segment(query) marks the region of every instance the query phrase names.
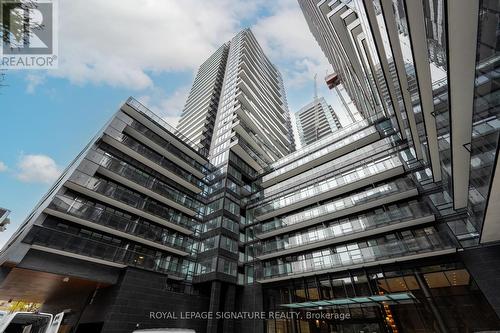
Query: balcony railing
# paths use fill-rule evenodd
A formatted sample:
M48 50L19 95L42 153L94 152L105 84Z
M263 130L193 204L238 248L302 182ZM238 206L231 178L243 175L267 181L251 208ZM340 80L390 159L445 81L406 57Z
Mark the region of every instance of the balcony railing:
M262 224L262 233L263 233L308 221L327 216L333 213L338 212L363 204L368 203L392 194L398 194L416 188L413 182L410 179L404 178L382 185L338 199L335 199L320 206L309 209L278 219Z
M426 203L416 202L411 204L407 204L384 211L380 210L374 211L364 214L335 221L326 226L323 225L312 228L290 235L266 241L262 243L262 254L276 253L276 251L280 251L302 247L302 246L329 240L334 240L343 236L352 235L379 228L425 217L432 216L433 212Z
M177 165L160 154L147 147L140 143L136 140L124 134L114 136L114 138L129 148L133 150L148 159L179 176L181 178L202 189L204 185L204 183L190 173L181 168Z
M133 166L110 155L104 155L100 162L101 166L121 176L165 197L166 198L175 202L198 213L198 215L202 214L203 205L198 201L179 191L175 188L165 183Z
M303 187L308 183L316 183L323 179L329 178L344 171L348 167L352 168L361 167L380 158L384 154L389 154L401 149L394 147L395 138L386 138L361 148L333 160L322 165L269 187L262 190L260 195L253 195L250 205L266 199L268 200L284 191L289 192L295 188Z
M188 260L176 257L169 254L160 254L156 251L146 251L142 252L129 250L113 242L112 243L94 240L82 235L77 235L43 227L35 226L30 231L23 241L25 243L46 247L53 249L123 265L131 266L176 276L180 278L188 278L192 275L194 267L194 263Z
M263 182L269 181L274 178L285 173L297 168L305 164L313 161L327 154L329 154L346 146L353 143L358 141L372 134L377 133L377 129L373 126L360 131L353 134L340 140L333 143L317 151L303 157L291 163L287 164L264 176L263 177Z
M369 118L349 125L335 132L330 135L319 140L314 143L307 145L300 149L273 163L270 167L273 170L280 168L294 160L301 158L310 154L317 150L322 148L343 138L353 134L355 132L362 129L379 120L386 117L381 113L379 113L374 115Z
M117 184L100 178L91 177L87 175L82 176L85 180L78 182L78 184L90 190L138 209L162 219L184 227L195 232L200 224L197 221L178 212L171 208L159 203L154 200L146 199L141 195Z
M185 162L192 167L206 175L209 171L206 167L187 155L179 149L149 129L145 126L136 121L133 121L130 126L146 137Z
M264 263L263 278L268 279L276 277L287 276L337 268L347 268L350 266L393 259L400 260L406 256L433 252L436 251L457 248L446 232L438 232L432 228L426 228L417 236L413 235L407 238L390 241L382 244L372 245L376 240L358 243L352 243L314 252L293 257L290 261L276 260Z
M161 227L145 221L143 219L130 216L130 219L125 216L88 203L84 203L72 198L63 196L56 196L48 207L59 212L66 214L88 221L119 231L148 240L162 245L179 249L188 253L192 253L194 243L193 239L171 231L167 228Z
M257 133L256 133L245 124L243 120L239 120L239 121L238 125L242 127L244 131L246 131L248 134L261 149L265 151L271 151L273 155L280 156L283 155L273 147L271 147L261 139Z
M190 139L170 125L157 115L137 100L131 97L125 102L131 107L137 111L142 113L154 121L169 132L203 156L208 156L208 151L203 147L191 141Z
M255 216L263 215L282 208L293 205L299 202L342 187L353 183L373 176L392 169L402 166L402 164L398 156L389 156L366 164L358 167L353 170L349 170L339 175L317 182L290 194L273 200L255 208L254 213Z
M252 148L250 146L239 134L237 134L233 137L238 140L238 145L255 161L262 167L260 168L264 168L268 165L266 161L265 162L265 157L258 153Z

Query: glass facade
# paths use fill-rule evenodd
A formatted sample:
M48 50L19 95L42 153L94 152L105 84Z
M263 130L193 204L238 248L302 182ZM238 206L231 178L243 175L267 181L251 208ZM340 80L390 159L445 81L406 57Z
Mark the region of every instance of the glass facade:
M435 332L445 330L449 332L483 331L496 330L498 326L497 317L468 271L458 262L413 267L405 266L367 269L350 271L346 273L336 273L280 283L265 287L265 301L266 311L292 311L300 313L296 319L271 319L266 322L266 332L272 333L295 332L310 333L325 332ZM308 320L306 316L316 316Z

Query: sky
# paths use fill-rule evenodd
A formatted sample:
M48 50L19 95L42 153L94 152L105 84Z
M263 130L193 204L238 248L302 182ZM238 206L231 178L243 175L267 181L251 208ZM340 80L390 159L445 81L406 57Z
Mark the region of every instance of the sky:
M339 114L340 120L344 126L348 122L337 96L327 89L322 77L333 71L310 32L296 0L141 0L73 0L59 1L58 68L49 70L6 70L0 89L0 206L11 210L11 223L0 236L0 247L5 243L62 171L129 96L134 96L175 127L199 65L221 45L243 28L250 27L267 55L283 75L290 111L295 112L312 100L314 93L314 74L318 74L318 94L324 96Z

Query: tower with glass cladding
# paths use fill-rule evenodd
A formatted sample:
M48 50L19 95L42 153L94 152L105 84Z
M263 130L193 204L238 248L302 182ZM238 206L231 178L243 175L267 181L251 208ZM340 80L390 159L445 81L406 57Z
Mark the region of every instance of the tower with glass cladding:
M433 332L496 331L500 330L498 280L500 263L498 209L497 145L498 141L498 3L489 1L453 0L404 1L400 0L347 1L299 0L309 26L363 119L345 126L296 150L282 76L263 52L252 32L246 28L222 46L199 68L177 131L132 98L128 100L63 174L0 254L0 295L13 299L44 295L45 309L60 311L71 308L66 321L86 332L89 327L99 327L103 333L130 332L139 328L179 327L204 332L387 332ZM152 320L149 313L156 311L300 313L298 317L245 320L234 319ZM69 304L68 298L52 293L50 286L58 286L76 302ZM311 313L330 316L325 319L306 318Z

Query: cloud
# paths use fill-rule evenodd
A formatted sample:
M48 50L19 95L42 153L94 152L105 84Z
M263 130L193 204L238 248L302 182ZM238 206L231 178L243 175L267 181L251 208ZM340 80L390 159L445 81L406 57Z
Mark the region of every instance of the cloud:
M190 87L188 86L182 86L169 93L162 89L156 88L151 91L151 94L145 95L138 97L138 100L158 115L172 127L176 127L179 120L180 120L180 116L189 93Z
M160 72L193 70L221 44L229 39L238 31L241 17L254 15L260 1L249 3L243 0L182 0L165 0L159 1L149 0L138 2L134 0L74 0L61 2L59 7L59 69L49 72L50 74L67 79L76 84L102 84L139 90L145 89L155 86L150 74Z
M311 33L296 0L201 0L145 0L140 2L129 0L73 0L59 2L59 68L42 74L65 79L76 85L94 85L135 90L138 95L149 96L152 104L144 103L163 112L164 118L175 121L181 113L173 114L172 110L181 110L178 100L185 94L162 90L156 78L174 73L194 73L200 64L223 43L229 40L241 29L248 26L252 29L267 55L283 74L286 89L289 95L300 95L302 87L310 87L312 96L313 76L317 73L320 78L331 68ZM33 92L43 80L34 76L28 79L27 92ZM298 97L290 100L292 110L297 102ZM176 87L174 81L173 91L184 87ZM169 100L174 106L169 105Z
M45 79L42 75L28 74L25 79L28 83L27 82L26 92L30 94L33 94L38 86L44 82L46 80Z
M154 87L153 73L180 71L194 71L209 55L246 25L251 26L263 48L275 62L289 62L292 66L295 60L306 58L316 63L324 64L324 58L309 30L296 0L280 0L272 1L256 0L252 1L240 0L164 0L160 1L148 0L139 3L134 0L74 0L61 2L59 6L59 69L48 71L49 75L65 78L78 85L93 84L132 89L139 91ZM90 17L93 24L88 24Z
M258 20L252 29L265 52L277 65L281 70L284 77L284 81L287 88L298 88L302 87L306 84L312 85L314 74L321 78L325 75L327 70L331 71L331 67L309 30L308 26L302 13L300 8L296 2L291 0L281 0L271 11L271 15Z
M6 164L4 162L0 161L0 172L4 172L8 170L8 168Z
M53 159L48 156L44 155L22 155L18 164L18 170L16 177L20 180L24 182L31 183L51 183L57 179L61 173L61 169L57 165Z

